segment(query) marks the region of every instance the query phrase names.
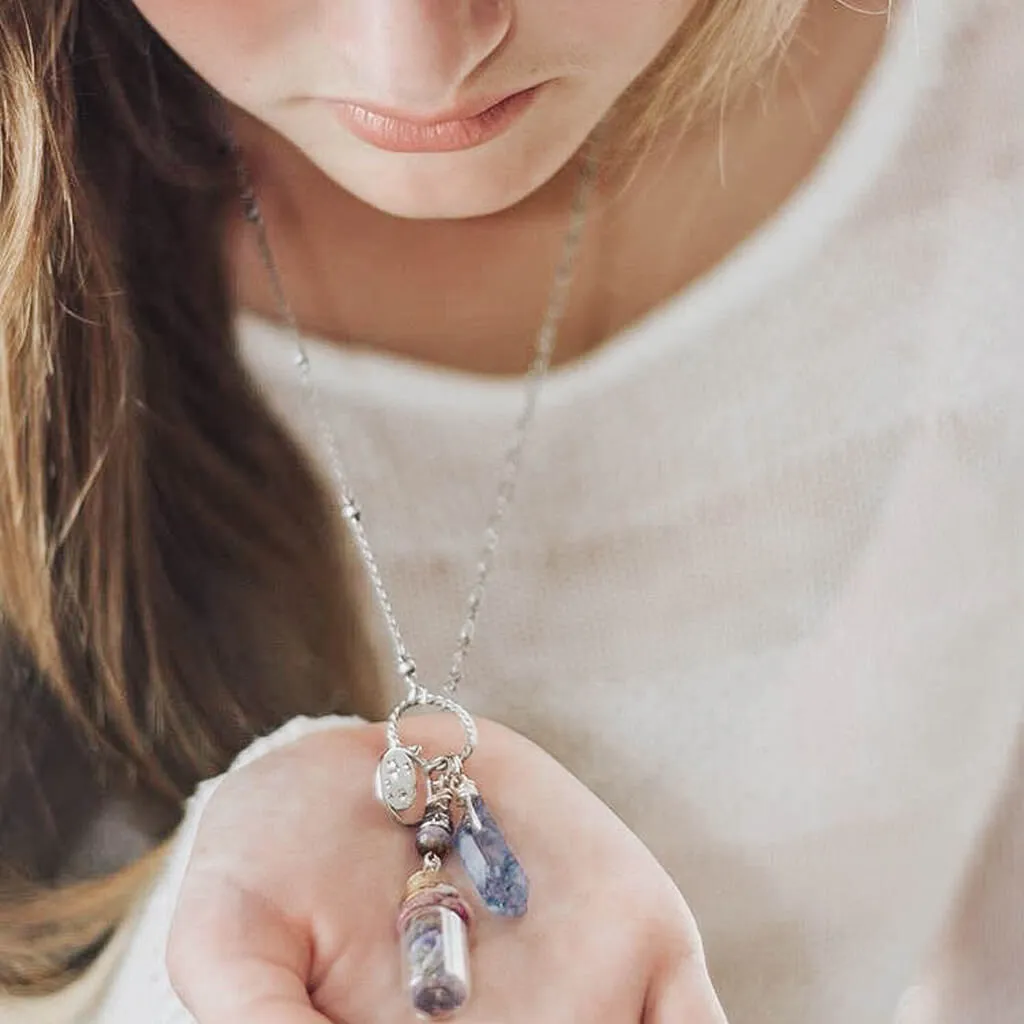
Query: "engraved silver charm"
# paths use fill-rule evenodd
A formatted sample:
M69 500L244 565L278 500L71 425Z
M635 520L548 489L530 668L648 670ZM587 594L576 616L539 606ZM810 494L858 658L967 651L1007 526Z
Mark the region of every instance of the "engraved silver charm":
M416 805L419 794L419 769L415 754L410 750L401 746L388 749L379 762L375 778L375 792L377 797L394 816L399 817Z

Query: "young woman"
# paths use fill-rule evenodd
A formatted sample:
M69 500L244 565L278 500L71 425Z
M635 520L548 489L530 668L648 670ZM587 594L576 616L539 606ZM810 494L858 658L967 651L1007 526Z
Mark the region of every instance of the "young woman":
M480 920L472 937L475 989L461 1020L833 1024L1021 1020L1023 782L1018 744L1024 696L1024 367L1019 269L1024 265L1024 9L1010 0L907 0L888 10L830 0L9 0L0 7L0 974L2 1022L181 1021L371 1024L411 1019L393 922L413 847L366 793L386 737L377 725L411 678L440 691L452 649L473 648L452 674L461 702L485 720L472 769L531 879L530 913L519 923ZM460 743L445 715L402 727L432 752ZM394 622L384 625L365 572L369 549L392 602ZM466 591L486 575L486 613L459 629ZM268 733L224 782L190 795ZM516 506L478 540L516 478ZM393 664L395 623L419 662Z

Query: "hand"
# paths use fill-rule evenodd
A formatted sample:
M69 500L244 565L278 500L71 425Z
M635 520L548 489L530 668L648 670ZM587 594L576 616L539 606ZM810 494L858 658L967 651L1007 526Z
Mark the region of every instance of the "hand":
M416 1019L402 983L395 919L406 879L417 866L412 832L393 824L371 795L372 776L385 743L381 726L367 726L312 735L249 765L226 779L203 814L172 931L167 960L171 978L188 1010L203 1024L409 1024ZM464 1024L573 1024L726 1024L707 975L695 922L674 884L636 837L591 793L536 746L501 727L481 721L481 742L469 768L530 877L530 910L518 921L497 919L480 909L471 934L473 996L458 1018ZM433 754L458 747L452 720L432 716L403 722L403 737ZM468 897L472 891L453 855L445 870Z

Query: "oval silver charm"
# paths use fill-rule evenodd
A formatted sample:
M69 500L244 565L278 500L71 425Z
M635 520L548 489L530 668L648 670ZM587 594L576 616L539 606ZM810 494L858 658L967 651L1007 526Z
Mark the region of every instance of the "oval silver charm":
M379 763L375 778L375 792L378 799L395 815L400 815L414 807L417 802L419 793L418 765L411 752L403 747L393 747L384 753Z

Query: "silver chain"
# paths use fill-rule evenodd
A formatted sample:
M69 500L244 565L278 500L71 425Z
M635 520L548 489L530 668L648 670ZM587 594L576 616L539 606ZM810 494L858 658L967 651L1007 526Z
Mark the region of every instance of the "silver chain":
M464 674L465 661L473 639L488 580L495 560L502 523L513 501L529 431L535 416L541 387L548 374L577 265L589 202L596 178L596 162L590 148L582 158L579 184L573 199L560 259L552 284L548 305L539 331L532 360L524 378L524 400L500 468L496 499L484 531L483 546L443 692L454 698ZM416 664L407 648L391 599L365 529L362 514L339 451L338 444L325 415L319 391L314 381L310 356L295 313L288 298L270 242L264 217L242 158L238 158L246 217L255 227L260 253L269 277L279 311L293 337L296 348L295 362L305 395L327 451L330 470L340 497L340 510L360 554L380 608L386 622L399 673L409 688L409 698L421 700L430 692L418 684Z

